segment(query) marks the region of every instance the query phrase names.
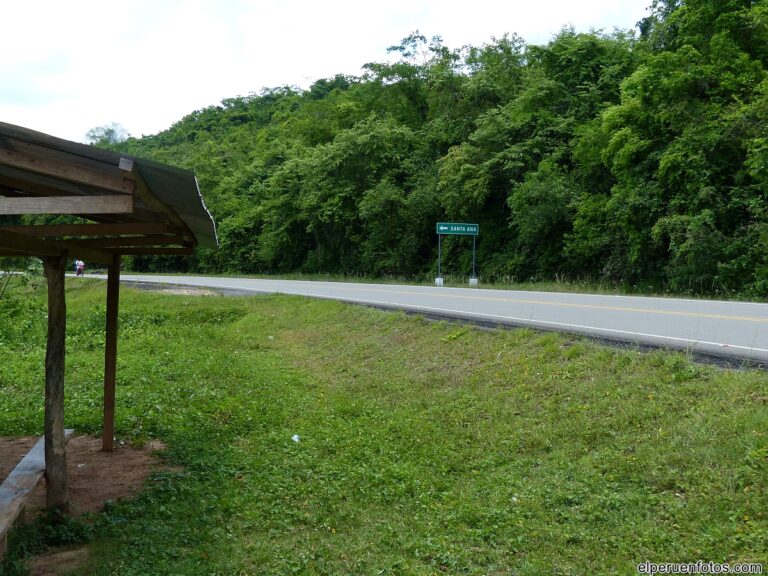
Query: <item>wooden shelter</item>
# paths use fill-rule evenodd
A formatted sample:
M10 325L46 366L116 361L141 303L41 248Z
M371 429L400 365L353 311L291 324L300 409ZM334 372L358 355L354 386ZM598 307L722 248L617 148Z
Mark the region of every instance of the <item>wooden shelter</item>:
M10 124L0 123L0 215L71 215L66 224L0 226L0 256L34 256L42 258L48 285L48 335L45 366L45 459L48 507L67 510L68 502L64 421L64 374L66 311L64 283L68 260L76 257L108 268L104 392L103 450L113 450L119 287L121 255L190 255L196 246L217 247L215 226L200 194L194 174L190 171L61 139Z

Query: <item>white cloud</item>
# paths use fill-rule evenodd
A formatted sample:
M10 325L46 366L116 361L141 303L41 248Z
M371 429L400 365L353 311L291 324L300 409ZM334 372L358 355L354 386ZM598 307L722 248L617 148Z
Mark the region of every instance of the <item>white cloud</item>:
M363 63L387 60L386 48L418 29L422 34L442 36L447 46L478 45L514 31L531 43L545 43L566 24L573 24L578 30L630 28L645 15L650 0L592 0L588 3L565 0L509 1L407 0L374 1L346 0L125 0L119 3L96 0L30 0L1 3L0 18L4 24L4 49L0 55L0 120L80 141L91 127L118 122L135 136L160 131L194 110L220 102L224 98L260 91L264 87L287 85L309 86L314 80L339 73L360 74Z

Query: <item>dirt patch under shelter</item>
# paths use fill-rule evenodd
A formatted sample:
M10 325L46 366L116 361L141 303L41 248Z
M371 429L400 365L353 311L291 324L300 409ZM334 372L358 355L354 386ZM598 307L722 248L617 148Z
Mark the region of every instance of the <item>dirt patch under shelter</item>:
M100 511L106 502L134 496L151 472L160 468L160 462L155 453L165 447L160 441L151 441L141 449L118 444L112 452L101 451L101 439L85 436L73 436L67 445L67 465L69 476L69 499L70 513L74 516ZM87 547L73 550L52 550L30 561L30 571L33 576L53 576L70 572L87 561L88 554ZM0 437L0 482L2 482L37 441L39 437ZM45 478L27 498L25 519L28 521L36 517L45 506Z

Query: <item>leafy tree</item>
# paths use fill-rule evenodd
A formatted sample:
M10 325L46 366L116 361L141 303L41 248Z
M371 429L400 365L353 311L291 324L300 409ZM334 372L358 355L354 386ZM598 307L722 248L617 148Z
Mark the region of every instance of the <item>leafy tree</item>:
M113 122L112 124L92 128L86 133L85 137L86 143L100 147L110 147L125 141L131 136L128 132L122 125Z
M765 116L754 105L761 99L760 88L766 77L763 64L768 45L759 29L763 11L750 1L711 2L691 0L684 3L658 5L664 17L656 26L663 31L664 43L655 43L645 62L622 86L622 103L604 114L604 126L610 138L603 157L617 181L613 194L614 209L630 218L619 227L629 246L627 269L645 277L665 271L659 279L677 289L710 290L714 287L738 288L753 272L743 267L751 250L739 239L762 227L764 198L760 198L752 165L759 165L760 138L765 131ZM633 208L622 213L621 205Z
M694 292L737 291L767 297L768 289L768 4L749 0L653 0L647 17L638 23L639 37L628 31L579 33L567 26L546 45L528 45L513 33L476 47L447 48L440 39L415 32L388 49L393 61L367 63L360 78L340 75L316 81L308 90L278 86L193 112L162 133L150 137L112 140L102 132L93 132L98 144L195 169L220 232L221 251L201 251L185 265L204 271L307 271L413 275L428 273L435 263L434 223L438 220L463 220L481 223L477 260L482 277L550 278L561 274ZM444 260L449 270L469 270L469 253L458 238L445 242ZM183 265L173 259L134 259L134 266L159 269Z

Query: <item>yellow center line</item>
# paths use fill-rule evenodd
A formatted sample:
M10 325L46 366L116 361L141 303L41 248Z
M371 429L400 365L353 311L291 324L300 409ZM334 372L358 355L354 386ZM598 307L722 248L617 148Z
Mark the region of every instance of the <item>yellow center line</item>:
M456 299L537 305L584 309L603 310L684 317L764 323L768 323L768 317L764 318L748 316L738 316L722 314L660 310L652 308L637 308L633 307L557 302L542 300L504 297L474 296L434 292L426 293L414 291L371 288L367 287L366 291L402 295L412 295ZM344 286L338 286L346 290L356 290L356 288Z

